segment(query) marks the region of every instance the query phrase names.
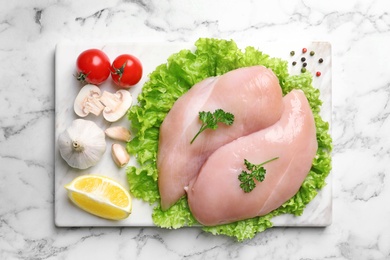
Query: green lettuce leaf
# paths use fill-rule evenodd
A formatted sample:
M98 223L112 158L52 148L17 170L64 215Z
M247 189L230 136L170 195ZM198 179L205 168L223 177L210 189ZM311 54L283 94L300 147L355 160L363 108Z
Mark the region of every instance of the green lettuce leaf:
M162 211L160 207L158 187L157 183L158 175L156 163L158 146L159 127L176 100L190 89L194 84L208 77L217 76L238 68L256 65L263 65L273 70L278 78L284 95L288 93L293 89L301 89L308 99L314 115L317 130L318 150L310 172L296 195L286 202L279 208L264 216L212 227L202 227L205 231L215 234L221 234L233 237L240 241L252 238L258 233L272 227L272 218L282 214L301 215L305 207L317 194L318 190L326 185L325 180L331 170L331 161L332 141L329 131L329 124L321 119L320 112L322 103L319 90L313 87L311 74L289 75L287 61L278 58L274 58L252 47L248 47L243 51L232 41L217 39L201 38L195 42L196 51L183 50L170 56L165 64L161 64L149 76L149 81L144 84L142 92L138 97L139 104L134 106L129 110L128 117L131 122L131 129L135 136L127 145L128 151L135 156L139 165L128 167L126 171L131 193L135 197L150 203L153 207L152 219L156 225L165 228L179 228L185 226L199 225L190 212L186 197L181 198L176 204L166 211Z

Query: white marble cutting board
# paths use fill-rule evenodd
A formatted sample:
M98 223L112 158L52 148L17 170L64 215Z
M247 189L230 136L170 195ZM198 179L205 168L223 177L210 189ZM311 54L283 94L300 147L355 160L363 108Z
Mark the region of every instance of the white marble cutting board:
M75 63L78 55L84 50L91 48L97 48L103 50L109 57L111 61L117 56L124 53L129 53L138 57L143 64L144 72L142 80L135 86L129 90L133 96L133 103L137 103L137 98L148 75L159 65L165 62L170 55L184 48L194 49L193 43L134 43L70 42L62 42L57 45L55 56L55 149L55 223L57 227L110 226L154 226L151 218L152 207L148 204L133 198L133 212L127 219L120 221L112 221L99 218L83 211L73 205L69 200L63 186L79 175L91 173L105 175L115 179L127 187L125 168L120 169L113 163L110 150L113 141L106 137L107 149L101 161L96 165L86 170L76 170L68 166L59 153L57 143L58 135L68 127L74 119L78 118L73 109L73 101L81 87L80 83L75 78ZM319 77L313 76L313 85L321 90L321 98L324 102L321 113L325 120L331 123L331 82L332 78L331 65L331 44L323 42L308 42L258 43L251 42L240 45L240 47L253 46L273 57L280 57L290 62L297 61L297 66L290 65L290 73L295 74L300 73L301 63L300 59L302 55L301 51L304 47L309 50L305 55L308 60L307 69L313 73L319 70L323 74ZM288 215L278 216L273 219L274 226L326 226L330 224L332 219L332 187L330 174L327 179L327 184L307 207L302 216L296 217ZM122 125L128 127L130 123L126 117L117 122L111 124L100 117L91 115L85 118L94 121L103 129L113 125ZM110 79L101 86L102 90L117 91ZM311 58L309 53L312 49L317 53ZM325 60L321 65L316 61L321 57ZM293 57L289 56L292 49L296 53ZM128 165L136 164L133 157Z

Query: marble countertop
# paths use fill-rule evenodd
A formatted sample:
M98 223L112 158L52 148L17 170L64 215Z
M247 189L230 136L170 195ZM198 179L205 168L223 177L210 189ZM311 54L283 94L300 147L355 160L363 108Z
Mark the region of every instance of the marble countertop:
M105 0L80 2L43 0L21 1L3 1L0 16L0 74L1 78L0 103L0 259L156 259L277 259L390 259L390 180L388 170L390 147L390 64L390 8L387 1L330 1L314 3L307 1L203 1ZM57 228L54 224L54 54L56 44L63 40L76 42L95 41L130 42L193 42L200 37L213 37L231 39L238 41L291 41L297 39L307 41L326 41L332 44L333 63L332 132L334 143L332 179L333 201L333 220L331 225L325 228L278 227L269 229L252 239L239 243L228 237L211 235L196 228L173 230L154 228Z

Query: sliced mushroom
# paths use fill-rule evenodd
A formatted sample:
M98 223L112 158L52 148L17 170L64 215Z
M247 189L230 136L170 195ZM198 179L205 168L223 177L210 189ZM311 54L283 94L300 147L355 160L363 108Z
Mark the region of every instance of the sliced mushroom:
M118 120L124 116L130 107L132 103L132 97L129 91L125 90L119 90L115 93L111 93L106 91L104 91L100 98L100 100L103 104L105 107L103 111L103 116L106 120L110 122L114 122Z
M76 98L74 102L74 110L77 115L81 117L85 117L90 113L91 113L97 116L103 111L104 107L102 103L99 100L101 93L100 89L96 86L91 84L87 84L81 89Z

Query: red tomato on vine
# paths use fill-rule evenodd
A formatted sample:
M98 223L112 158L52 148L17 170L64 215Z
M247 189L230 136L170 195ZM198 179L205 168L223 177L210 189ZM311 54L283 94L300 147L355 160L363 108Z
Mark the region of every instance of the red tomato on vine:
M76 62L77 76L77 80L81 81L81 82L90 84L99 85L105 81L109 77L110 73L110 61L107 55L102 51L98 49L88 49L81 53L78 57Z
M120 88L124 88L126 89L137 84L141 80L143 71L142 65L138 58L132 55L128 54L122 54L116 58L113 62L111 66L111 76L113 80Z

